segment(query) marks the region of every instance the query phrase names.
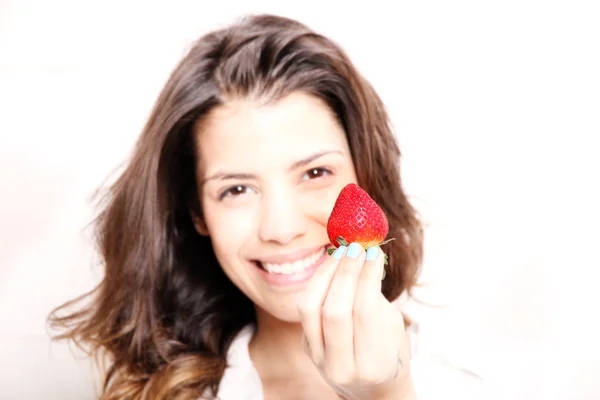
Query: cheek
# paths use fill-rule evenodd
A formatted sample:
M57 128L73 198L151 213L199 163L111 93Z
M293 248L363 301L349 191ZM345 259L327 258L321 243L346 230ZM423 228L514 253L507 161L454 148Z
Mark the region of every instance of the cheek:
M330 190L326 190L304 196L302 209L303 208L310 219L318 223L319 225L326 226L328 218L335 202L337 196L335 193L335 188Z
M336 185L316 193L307 194L303 196L303 205L302 207L308 217L313 221L319 224L323 228L323 232L325 232L328 220L340 191L346 185L344 184Z
M241 253L243 254L244 246L251 241L255 230L255 213L250 210L228 208L213 204L207 204L204 208L206 225L215 253L222 264L228 264ZM228 268L228 265L223 266Z

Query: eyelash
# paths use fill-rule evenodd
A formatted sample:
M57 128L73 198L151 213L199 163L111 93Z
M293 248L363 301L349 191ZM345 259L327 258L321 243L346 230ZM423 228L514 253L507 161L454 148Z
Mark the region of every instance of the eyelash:
M235 191L239 189L244 189L244 191L248 189L248 187L244 185L236 185L231 187L230 187L225 190L219 194L219 200L223 200L226 197L232 196L234 197L243 193L234 194L234 190Z
M316 167L318 168L313 168L305 172L302 177L302 181L310 180L314 180L323 178L328 175L332 174L332 171L326 168L322 167ZM223 200L226 197L232 196L235 197L239 195L244 194L249 187L245 185L236 185L228 188L219 194L219 200ZM312 173L319 173L323 175L312 178L304 179L304 176ZM236 194L234 192L235 190L239 192ZM239 190L243 190L240 193Z
M326 168L322 167L316 167L318 168L313 168L305 172L306 173L302 176L304 177L304 175L312 173L318 171L325 174L325 175L329 175L332 174L332 171ZM318 179L323 177L324 176L320 176L313 178L314 179Z

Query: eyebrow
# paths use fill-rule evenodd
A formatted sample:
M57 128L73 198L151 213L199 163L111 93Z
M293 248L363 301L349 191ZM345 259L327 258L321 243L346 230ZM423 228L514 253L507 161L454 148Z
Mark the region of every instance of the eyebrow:
M211 180L244 180L257 179L257 176L253 174L241 173L232 173L221 171L219 171L214 174L202 180L200 184L202 186L207 182ZM309 156L294 163L288 170L292 171L306 166L312 162L326 155L331 154L338 154L343 155L344 153L339 150L329 150L316 153Z

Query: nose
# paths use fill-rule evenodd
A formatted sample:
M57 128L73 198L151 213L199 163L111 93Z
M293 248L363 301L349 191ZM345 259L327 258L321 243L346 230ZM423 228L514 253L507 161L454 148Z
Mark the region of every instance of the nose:
M259 236L262 241L287 245L305 234L307 227L306 216L299 201L291 190L280 189L271 191L268 196L263 198L260 220L259 221Z

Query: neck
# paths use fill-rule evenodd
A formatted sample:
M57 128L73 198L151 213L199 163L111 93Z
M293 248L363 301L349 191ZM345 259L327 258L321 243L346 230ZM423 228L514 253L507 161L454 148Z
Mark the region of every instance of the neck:
M340 400L339 397L326 382L305 352L302 344L303 330L300 323L292 323L279 320L257 307L256 313L257 321L256 333L249 345L250 357L260 376L265 393L272 393L268 397L274 395L278 398L282 397L332 399Z
M250 344L250 352L253 359L256 358L255 362L278 360L286 360L290 367L304 367L309 360L303 349L302 342L303 332L301 324L296 322L287 322L279 320L263 310L257 308L257 327L255 335Z

